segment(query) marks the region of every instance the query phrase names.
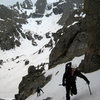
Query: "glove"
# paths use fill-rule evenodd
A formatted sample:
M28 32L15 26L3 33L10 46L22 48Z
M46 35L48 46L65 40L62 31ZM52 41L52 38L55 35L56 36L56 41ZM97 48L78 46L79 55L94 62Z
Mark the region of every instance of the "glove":
M90 83L90 81L87 81L88 86Z
M63 83L61 84L64 86L67 84Z

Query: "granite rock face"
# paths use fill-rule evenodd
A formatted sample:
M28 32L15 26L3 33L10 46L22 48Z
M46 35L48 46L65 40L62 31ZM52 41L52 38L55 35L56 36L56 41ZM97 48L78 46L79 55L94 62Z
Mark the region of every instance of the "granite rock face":
M88 37L86 29L86 19L84 18L80 18L80 17L76 19L77 18L72 17L73 16L75 15L73 13L72 16L69 17L69 21L73 18L73 21L75 21L74 24L76 21L76 24L72 25L73 24L69 25L67 24L69 23L71 23L67 21L64 26L63 28L58 31L57 32L54 36L55 44L56 44L52 51L51 52L50 56L49 57L49 68L51 68L57 65L58 64L60 64L66 62L70 60L76 56L79 56L85 53L87 48L87 37Z
M81 64L80 67L82 71L87 72L96 71L94 70L100 69L100 20L99 22L100 18L100 1L98 0L92 0L94 1L89 0L85 0L85 11L87 15L86 19L86 23L88 35L88 46L86 54L85 59Z
M76 10L81 10L82 9L84 4L84 0L66 0L66 1L63 5L63 9L62 7L63 11L62 16L60 20L57 22L61 25L64 25L65 22L74 11L74 10L78 9Z
M19 32L22 36L23 34L23 32L21 30L21 25L22 23L26 23L25 19L22 18L20 19L16 17L20 16L18 12L10 9L2 5L0 5L0 20L1 18L0 23L0 48L3 50L8 50L14 48L16 46L20 46L20 40L19 42L20 37L19 36Z

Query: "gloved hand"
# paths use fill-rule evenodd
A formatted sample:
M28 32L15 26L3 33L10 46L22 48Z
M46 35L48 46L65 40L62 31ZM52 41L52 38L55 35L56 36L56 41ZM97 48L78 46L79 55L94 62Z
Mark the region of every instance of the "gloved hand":
M87 82L88 86L90 83L89 79Z
M61 84L64 86L67 84L63 83Z

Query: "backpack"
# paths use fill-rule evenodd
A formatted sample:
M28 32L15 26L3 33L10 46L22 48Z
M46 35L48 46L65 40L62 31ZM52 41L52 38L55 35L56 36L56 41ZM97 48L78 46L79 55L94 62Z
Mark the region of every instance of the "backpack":
M40 90L40 86L38 86L36 91L39 92L40 92L41 88Z
M76 74L75 76L74 73L72 69L73 68L67 68L65 74L66 82L70 83L68 82L72 83L75 82L76 78Z

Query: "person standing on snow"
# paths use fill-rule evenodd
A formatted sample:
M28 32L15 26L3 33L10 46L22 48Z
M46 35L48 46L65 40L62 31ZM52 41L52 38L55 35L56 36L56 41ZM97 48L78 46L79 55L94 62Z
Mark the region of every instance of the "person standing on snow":
M65 70L65 72L63 76L62 85L66 87L66 100L70 100L70 95L76 95L77 93L76 82L76 78L77 76L84 79L89 86L90 82L86 77L87 76L84 76L81 72L74 68L71 68L72 63L70 62L68 63L67 63L65 67L66 67Z
M41 90L40 86L38 86L36 92L37 90L37 97L41 95L40 93L42 90L42 93L44 93L42 89Z

